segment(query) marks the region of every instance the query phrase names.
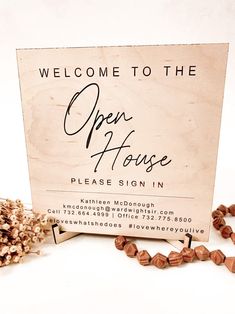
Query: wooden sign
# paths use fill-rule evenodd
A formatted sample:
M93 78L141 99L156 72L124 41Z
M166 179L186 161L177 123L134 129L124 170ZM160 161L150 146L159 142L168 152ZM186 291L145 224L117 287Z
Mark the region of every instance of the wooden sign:
M31 186L33 207L46 213L65 230L70 231L156 238L183 239L186 232L192 233L194 240L208 241L218 145L228 47L228 44L199 44L194 45L142 46L42 49L18 49L17 53Z

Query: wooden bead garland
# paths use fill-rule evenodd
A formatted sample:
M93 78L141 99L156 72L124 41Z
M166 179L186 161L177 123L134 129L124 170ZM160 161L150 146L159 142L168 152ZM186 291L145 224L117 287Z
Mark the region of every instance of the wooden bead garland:
M235 245L235 234L232 229L231 226L226 225L224 218L227 214L230 214L231 216L235 216L235 204L231 205L232 206L227 207L223 205L220 205L216 210L212 212L213 224L214 228L220 231L222 237L226 239L231 238L232 241Z
M207 248L203 245L198 246L193 249L193 248L184 247L180 252L171 251L168 257L160 253L158 253L152 257L150 255L146 250L139 251L136 245L132 242L127 240L125 236L117 236L115 239L115 244L116 248L120 250L124 250L128 257L136 257L140 264L144 266L151 265L155 266L161 269L165 268L168 266L178 266L183 263L187 263L192 262L196 259L202 261L211 260L217 265L223 264L227 267L230 272L235 273L235 257L226 257L221 250L215 250L210 252ZM235 234L231 227L226 224L224 217L228 214L235 216L235 203L229 207L227 207L224 205L220 205L216 210L212 212L213 224L216 230L219 230L222 237L226 239L230 238L235 245Z

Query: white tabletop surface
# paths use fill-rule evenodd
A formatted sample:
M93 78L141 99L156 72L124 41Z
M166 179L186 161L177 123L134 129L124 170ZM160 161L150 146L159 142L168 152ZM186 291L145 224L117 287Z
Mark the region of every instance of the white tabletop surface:
M214 208L221 203L229 205L235 202L235 150L234 145L235 121L235 2L231 0L216 1L170 0L151 0L141 1L121 0L117 1L107 0L65 0L20 0L0 0L0 137L1 141L0 170L0 197L20 198L25 202L31 202L26 153L15 52L15 48L36 47L50 47L143 44L230 42L230 48L222 122L214 200ZM153 267L142 267L133 259L128 258L114 247L114 237L83 234L59 245L48 243L42 246L42 255L25 257L24 263L0 269L0 313L12 314L67 313L103 313L157 313L161 314L212 313L234 313L234 302L235 276L223 266L215 266L211 261L189 264L179 267L160 270ZM235 256L235 249L230 240L223 240L212 228L210 241L207 245L209 249L220 248L227 256ZM141 248L147 248L152 255L158 251L168 254L172 248L164 241L138 239L136 244ZM235 221L228 218L229 222L235 229Z

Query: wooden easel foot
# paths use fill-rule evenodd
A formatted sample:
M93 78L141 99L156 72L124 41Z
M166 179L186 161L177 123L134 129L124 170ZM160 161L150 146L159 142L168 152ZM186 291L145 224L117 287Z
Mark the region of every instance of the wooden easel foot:
M55 244L57 244L61 243L78 235L80 234L82 234L77 232L61 231L59 225L57 224L53 224L52 227L52 231ZM179 250L180 250L184 247L188 247L189 248L191 247L192 235L188 233L184 235L186 236L185 237L184 240L166 240L167 242Z

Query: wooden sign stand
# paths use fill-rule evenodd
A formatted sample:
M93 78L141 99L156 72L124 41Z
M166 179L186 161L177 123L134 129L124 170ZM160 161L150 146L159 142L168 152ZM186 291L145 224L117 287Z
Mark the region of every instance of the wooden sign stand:
M53 224L52 227L52 232L55 244L58 244L63 242L74 237L82 233L75 232L63 231L62 231L59 226L58 224ZM180 250L184 247L186 247L190 248L191 246L192 239L192 235L188 233L184 235L186 236L185 237L184 240L164 240L166 241L171 245L179 250Z
M75 232L63 231L62 231L58 224L53 224L52 227L52 233L55 244L59 244L76 236L77 236L82 233ZM192 235L188 233L186 234L185 235L184 240L164 240L166 241L171 245L179 250L180 250L184 247L186 247L190 248L191 246L192 239ZM28 203L24 203L26 206L25 210L31 210L32 205ZM6 198L1 198L0 196L0 200L6 200Z
M159 238L172 238L174 232L179 232L178 224L183 222L187 228L198 229L197 240L206 242L210 229L210 208L213 196L222 107L228 50L228 43L180 45L149 45L63 48L17 49L18 71L19 75L30 181L34 206L44 213L55 214L61 226L54 226L53 231L55 243L60 243L77 235L84 230L88 233L99 234L104 232L117 234L129 232L136 237ZM68 229L69 220L75 232L60 232L60 228ZM166 240L175 247L182 246L182 242ZM188 246L190 241L187 234L183 245ZM206 169L201 176L195 175L202 169Z
M52 232L55 244L58 244L63 242L76 236L80 234L81 233L76 232L62 231L59 226L58 224L53 224L52 227Z

